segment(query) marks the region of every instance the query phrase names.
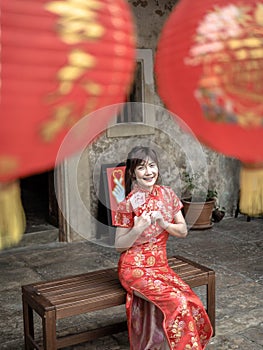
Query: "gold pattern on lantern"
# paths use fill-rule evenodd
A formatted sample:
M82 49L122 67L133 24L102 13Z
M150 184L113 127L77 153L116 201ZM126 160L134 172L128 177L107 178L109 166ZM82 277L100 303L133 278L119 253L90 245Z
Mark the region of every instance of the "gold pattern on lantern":
M95 57L80 50L73 50L69 55L69 65L68 65L64 67L59 70L58 75L59 80L63 81L64 80L69 80L71 81L80 78L87 68L92 68L96 65L96 61Z
M244 60L248 59L248 56L249 52L247 50L243 49L236 51L235 54L237 60Z
M189 56L185 60L185 64L194 66L202 65L203 73L199 80L195 95L206 118L215 122L237 124L245 128L263 126L263 85L262 81L263 55L263 3L259 3L252 6L232 5L232 9L228 6L217 7L212 10L215 30L211 36L209 29L211 12L205 15L196 30L196 35L194 38L194 44L190 47ZM227 17L227 22L221 20ZM223 69L220 71L220 65Z
M72 119L71 114L72 110L72 106L61 106L57 108L56 108L55 112L51 120L49 120L43 123L40 129L40 133L42 138L45 142L51 142L63 128L67 127L72 125Z
M83 85L85 89L89 94L94 95L100 95L102 92L102 86L100 84L90 81L83 84Z
M249 127L254 126L252 127L257 127L261 126L262 122L261 117L260 117L256 114L252 112L248 112L237 116L238 118L239 124L244 127Z
M261 48L259 49L252 50L251 49L250 54L251 59L262 59L263 57L263 49Z
M62 95L66 95L69 94L73 86L74 85L70 82L64 81L65 82L61 82L59 86L59 91Z
M58 75L59 80L63 81L64 80L68 80L70 81L75 80L81 77L85 70L84 69L80 67L70 66L65 66L59 70Z
M105 34L105 28L98 22L98 11L102 9L104 5L102 1L94 0L66 0L62 1L51 1L46 4L45 8L58 16L56 29L61 40L67 44L71 45L81 44L90 41L98 40ZM94 82L88 85L82 82L86 71L95 67L97 63L96 57L82 49L76 48L69 48L69 52L67 58L67 63L58 70L57 77L59 84L57 91L52 94L53 96L52 102L55 103L54 98L58 99L61 95L65 96L71 93L73 87L77 87L83 90L84 89L94 95L98 96L102 90L99 85ZM46 142L52 142L63 128L72 126L75 119L72 115L74 104L62 103L59 107L55 107L52 118L41 125L40 132L41 138ZM92 99L89 104L82 108L82 112L77 119L81 118L85 111L85 107L91 111L91 105L97 104L97 98L96 103Z
M64 1L55 1L51 2L46 5L46 9L51 12L56 14L61 17L58 21L58 29L59 35L64 42L68 44L74 44L79 43L85 40L96 39L100 39L105 32L105 28L97 21L97 11L100 7L94 8L91 7L90 1L82 1L66 0ZM97 5L102 5L97 1ZM95 3L93 1L93 6Z
M69 63L74 66L82 67L86 69L88 68L92 68L94 67L96 63L96 57L79 49L74 49L76 50L72 50L69 55Z
M65 95L69 93L73 86L73 82L81 77L84 73L86 69L95 67L96 61L95 57L81 50L72 50L69 55L69 65L61 68L58 72L58 78L60 82L59 89L60 93Z
M98 39L104 34L105 30L102 26L94 22L92 23L90 22L86 28L85 27L84 29L82 24L81 29L73 31L72 29L70 32L70 28L68 28L64 30L60 34L62 41L68 44L75 44L79 43L84 40L91 39Z
M18 169L18 165L19 163L17 158L13 156L7 155L0 155L0 175L3 176L7 175L12 173Z
M255 11L255 19L256 23L260 26L263 26L263 4L258 2L257 7Z
M71 1L55 1L48 3L45 7L47 10L60 16L65 20L63 21L69 21L73 19L79 18L94 19L95 13L95 12L86 7L82 6L77 6ZM71 26L75 24L78 25L78 22L69 23L69 25ZM61 21L58 23L62 24L63 22Z
M236 39L228 40L227 45L229 48L233 50L238 49L244 47L250 48L261 47L262 45L262 40L258 38L254 37L248 37L250 38L239 39L241 40Z
M103 6L101 2L102 1L94 0L88 0L90 1L84 0L70 0L74 5L75 6L80 6L81 4L86 7L94 10L98 10L102 8Z

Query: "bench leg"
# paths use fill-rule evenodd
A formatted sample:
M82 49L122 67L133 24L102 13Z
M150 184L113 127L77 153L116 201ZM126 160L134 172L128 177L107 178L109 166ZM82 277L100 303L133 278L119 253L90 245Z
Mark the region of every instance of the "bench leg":
M215 274L213 273L214 274L209 274L207 288L207 313L209 317L211 324L213 328L213 337L215 334Z
M56 328L56 314L55 310L51 310L46 312L42 320L43 332L43 346L44 350L57 350Z
M32 349L31 343L29 340L29 338L34 339L34 328L33 311L32 309L25 299L23 295L22 297L23 303L23 314L24 330L24 334L25 350L29 350Z

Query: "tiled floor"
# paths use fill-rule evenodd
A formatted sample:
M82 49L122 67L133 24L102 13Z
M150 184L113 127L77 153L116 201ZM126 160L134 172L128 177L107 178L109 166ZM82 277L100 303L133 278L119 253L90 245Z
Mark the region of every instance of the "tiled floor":
M245 217L241 215L237 218L225 218L211 229L202 231L191 231L186 239L169 239L168 248L169 255L175 254L182 255L212 268L216 271L216 334L206 349L211 350L229 350L233 349L248 350L256 350L263 349L263 257L263 218L258 218L247 222ZM49 243L40 234L29 236L22 242L20 247L6 251L0 252L0 271L1 275L0 296L1 309L0 320L0 349L19 350L24 348L21 294L21 285L37 281L56 278L62 276L80 273L91 270L115 266L118 260L118 255L113 248L103 247L86 241L68 244L56 242L57 231L53 231L46 235ZM106 322L111 322L112 318L125 318L124 308L118 308L113 314L111 309L107 314L99 313L92 318L83 315L77 319L63 321L59 326L62 333L67 327L71 331L77 331L84 327L89 327ZM124 332L70 348L77 350L85 349L94 350L129 350L127 333ZM203 291L199 289L195 291L203 298Z

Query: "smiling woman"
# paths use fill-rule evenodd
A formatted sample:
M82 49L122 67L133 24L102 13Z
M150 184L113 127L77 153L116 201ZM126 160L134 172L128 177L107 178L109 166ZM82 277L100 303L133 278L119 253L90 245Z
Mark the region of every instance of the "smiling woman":
M184 238L187 234L187 227L181 211L182 203L173 191L169 187L157 184L160 180L158 160L155 151L147 147L134 147L128 155L126 163L125 175L126 199L119 204L114 222L117 227L115 245L117 250L121 253L118 268L120 282L127 291L127 298L126 305L129 335L131 350L157 349L161 350L174 349L178 350L189 349L202 350L207 345L212 334L212 328L205 310L200 300L189 287L168 265L166 249L166 243L169 235Z
M156 183L160 183L161 179L159 172L159 167L157 155L155 151L147 147L142 147L138 146L134 147L128 155L126 163L125 182L125 192L127 196L132 188L132 184L135 179L141 183L142 187L146 186L148 190L152 190L152 186Z

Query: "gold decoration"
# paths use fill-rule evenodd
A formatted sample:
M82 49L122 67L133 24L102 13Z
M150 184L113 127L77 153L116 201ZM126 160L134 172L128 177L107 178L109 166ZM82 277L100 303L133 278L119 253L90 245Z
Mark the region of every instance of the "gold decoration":
M239 205L241 213L251 216L258 216L263 214L263 162L258 164L253 164L249 165L244 163L240 172L240 201Z
M199 81L195 95L207 119L220 123L235 123L244 128L259 127L263 125L263 120L262 116L263 110L262 103L263 99L262 94L263 88L262 79L263 57L263 22L262 18L263 10L263 3L258 3L255 9L251 6L234 5L230 6L215 7L205 15L196 30L196 34L194 38L194 42L189 51L189 57L186 58L185 63L193 66L201 65L203 70L203 74ZM209 30L210 26L211 13L213 17L215 31L211 34Z
M51 12L59 16L57 22L58 34L61 40L69 45L74 44L79 44L90 40L94 41L99 39L105 34L105 29L97 20L98 14L98 10L102 9L103 5L102 1L92 0L66 0L62 1L51 1L45 5L46 10ZM96 57L91 54L80 49L72 48L69 52L67 59L67 63L58 71L57 76L59 83L58 90L51 95L57 99L62 95L64 96L69 95L75 85L85 90L92 95L99 96L102 92L102 87L97 82L90 82L84 83L81 80L87 70L96 67ZM73 125L73 118L71 114L74 109L74 105L62 104L59 108L55 107L53 115L51 119L43 123L41 127L40 134L42 138L45 142L51 142L64 127L68 127ZM96 105L93 99L87 108L89 112L92 110L91 105ZM50 98L51 102L55 103L54 99ZM78 119L83 116L79 115ZM83 108L83 113L86 111Z
M140 269L134 269L132 273L132 276L136 278L139 278L143 276L144 274L144 272Z
M188 327L191 332L194 331L194 325L192 321L191 321L188 323Z
M10 247L16 244L20 241L25 230L26 221L25 216L22 205L20 195L20 188L19 183L17 180L16 182L0 183L0 250Z
M231 39L227 41L227 45L228 45L230 49L235 50L243 47L252 48L257 47L261 47L262 45L262 41L260 38L252 37L248 37L250 38L238 39Z
M71 81L64 81L60 83L59 87L59 91L62 95L66 95L69 94L73 87L73 85Z
M72 123L70 121L72 117L71 118L72 106L67 105L69 106L63 106L57 107L54 114L52 119L43 123L41 127L40 132L42 139L46 142L51 142L57 135L62 129L70 125L71 127Z
M78 79L84 72L84 69L80 67L68 66L61 68L58 73L58 76L59 80L63 81L64 80L70 80L70 81Z
M94 68L96 64L96 58L92 55L83 51L84 50L74 49L76 50L72 50L69 55L69 61L70 65L78 67L81 67L85 69L92 68Z
M258 3L260 4L257 4L257 7L255 13L255 19L256 23L260 26L263 26L263 5L262 3Z
M147 264L150 266L154 266L155 262L155 257L153 256L151 256L147 258Z
M88 0L90 1L84 0L66 0L68 1L64 1L64 3L61 1L53 1L47 4L46 7L50 11L54 11L52 12L59 11L57 8L61 11L66 8L65 5L68 4L72 7L82 7L93 10L98 10L102 8L102 5L100 1L96 0Z
M56 14L60 17L58 21L58 31L62 41L68 44L74 44L82 42L88 39L98 39L105 33L105 29L100 23L96 21L97 14L97 10L102 6L97 0L97 7L91 6L90 1L80 1L66 0L64 1L55 1L51 2L46 5L46 9L51 12ZM92 3L95 5L95 2Z
M84 84L83 85L85 89L89 94L97 96L95 95L101 95L102 91L102 86L100 84L90 81Z

